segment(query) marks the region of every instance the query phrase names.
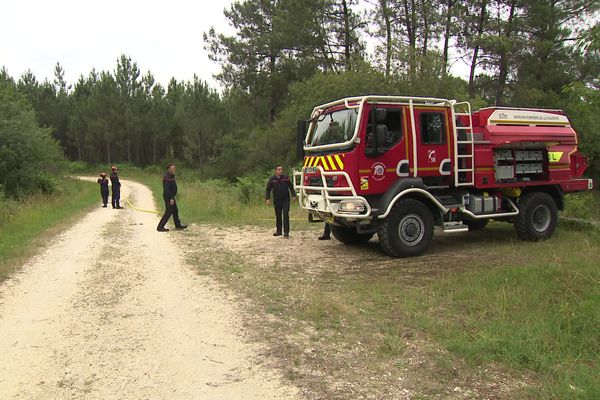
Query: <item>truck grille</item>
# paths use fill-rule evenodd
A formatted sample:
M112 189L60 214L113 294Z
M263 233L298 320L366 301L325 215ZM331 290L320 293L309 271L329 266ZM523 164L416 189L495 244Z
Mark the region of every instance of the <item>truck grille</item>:
M313 177L309 178L309 186L322 187L322 178L320 177ZM329 187L333 187L335 182L334 181L332 177L328 177L327 179L326 177L327 186Z

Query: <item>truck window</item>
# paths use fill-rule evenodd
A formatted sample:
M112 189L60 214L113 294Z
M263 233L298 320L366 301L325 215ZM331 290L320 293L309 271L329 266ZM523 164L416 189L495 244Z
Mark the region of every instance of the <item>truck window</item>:
M440 112L422 112L420 116L421 124L421 138L423 144L445 144L445 133L444 114Z
M380 122L379 125L384 124L387 128L387 133L385 143L379 144L378 154L386 151L401 141L403 136L402 109L398 108L388 108L386 114L386 118L385 122ZM367 128L366 141L366 154L375 154L375 141L371 122L373 118L370 118Z

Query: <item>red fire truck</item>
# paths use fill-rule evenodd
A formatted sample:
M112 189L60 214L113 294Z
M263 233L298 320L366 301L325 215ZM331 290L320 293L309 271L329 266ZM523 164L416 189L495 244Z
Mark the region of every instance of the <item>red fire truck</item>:
M546 239L552 235L557 223L557 211L564 209L564 194L589 190L593 184L590 179L581 179L588 162L577 150L577 136L568 119L561 110L491 107L472 112L469 103L446 99L396 96L361 96L342 99L315 107L310 120L299 125L304 161L303 170L294 173L294 182L301 206L309 212L309 220L328 222L336 239L346 244L367 242L377 233L380 245L387 254L397 257L414 256L423 253L431 243L435 225L445 232L460 232L483 229L490 220L513 222L519 238L533 241Z

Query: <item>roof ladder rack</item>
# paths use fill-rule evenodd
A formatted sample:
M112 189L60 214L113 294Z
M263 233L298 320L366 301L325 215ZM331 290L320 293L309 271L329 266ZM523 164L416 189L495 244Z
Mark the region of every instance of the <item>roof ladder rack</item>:
M453 131L454 137L454 183L455 187L464 186L473 186L475 178L474 149L474 140L471 107L469 102L458 102L452 104L451 110L454 123L454 127ZM468 117L468 126L458 126L457 117ZM464 112L456 112L457 107Z

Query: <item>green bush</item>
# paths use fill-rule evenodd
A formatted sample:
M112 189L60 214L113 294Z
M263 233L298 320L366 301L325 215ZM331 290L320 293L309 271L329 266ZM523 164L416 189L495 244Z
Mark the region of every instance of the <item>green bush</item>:
M51 173L57 173L63 158L57 142L52 138L50 129L40 128L37 123L35 114L30 104L10 86L0 86L0 170L4 172L0 177L0 183L5 197L22 198L37 193L52 193L57 189L57 185Z
M237 191L237 197L242 204L246 205L259 203L263 201L267 181L269 178L269 173L256 173L254 174L237 178L237 182L234 185Z
M91 166L87 163L80 161L71 161L66 164L66 170L73 174L78 174L87 172L90 170Z
M580 218L586 220L591 220L600 221L600 194L596 192L584 192L566 196L565 201L565 209L563 213L564 217Z

